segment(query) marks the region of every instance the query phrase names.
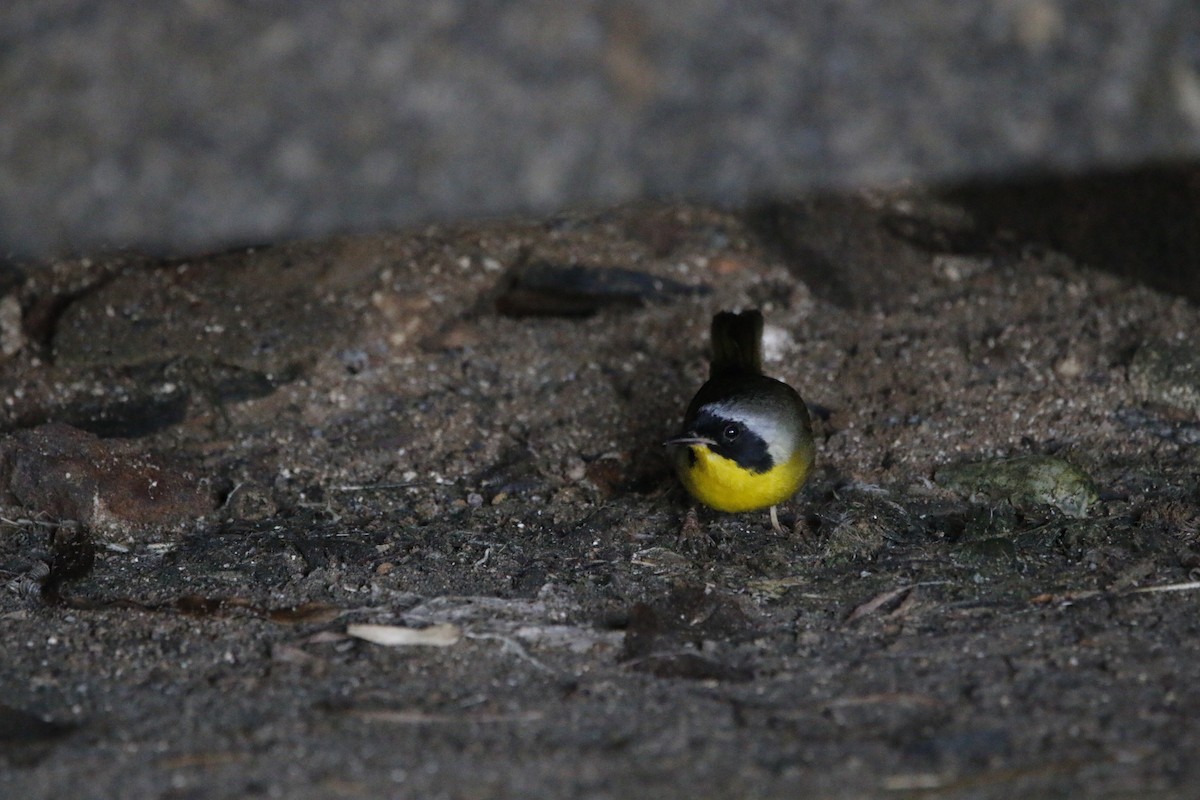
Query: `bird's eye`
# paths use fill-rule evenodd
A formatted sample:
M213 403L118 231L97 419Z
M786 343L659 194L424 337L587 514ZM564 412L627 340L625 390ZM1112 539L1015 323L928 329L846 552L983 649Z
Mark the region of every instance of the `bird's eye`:
M727 441L733 441L740 435L741 431L740 425L730 424L723 429L723 438Z

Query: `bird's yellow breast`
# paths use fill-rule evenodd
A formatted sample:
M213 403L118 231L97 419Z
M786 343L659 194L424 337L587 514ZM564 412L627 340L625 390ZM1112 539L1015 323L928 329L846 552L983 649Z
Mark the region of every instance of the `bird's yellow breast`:
M774 466L766 472L754 472L743 467L733 460L719 455L703 444L689 445L695 460L689 458L685 448L678 458L677 465L681 481L692 495L704 504L720 511L739 512L763 509L780 503L791 497L805 481L811 464L811 459L801 447L788 461Z

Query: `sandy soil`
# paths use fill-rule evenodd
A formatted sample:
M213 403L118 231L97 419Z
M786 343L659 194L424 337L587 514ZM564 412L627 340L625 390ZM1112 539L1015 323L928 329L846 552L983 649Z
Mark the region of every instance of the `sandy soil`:
M809 200L735 212L669 204L245 250L165 263L128 255L5 269L0 323L2 401L0 598L0 797L935 797L1194 796L1200 783L1200 659L1198 655L1200 368L1195 361L1200 308L974 222L964 208L915 190ZM765 312L768 372L797 386L818 418L819 470L781 516L791 532L777 536L764 514L697 513L674 481L661 447L706 373L707 325L714 310L749 307ZM173 476L138 500L112 472L136 481L146 474ZM373 623L418 643L384 646Z

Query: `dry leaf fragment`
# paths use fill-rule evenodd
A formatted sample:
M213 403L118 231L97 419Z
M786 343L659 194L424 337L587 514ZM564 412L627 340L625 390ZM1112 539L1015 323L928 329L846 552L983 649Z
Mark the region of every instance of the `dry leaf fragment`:
M906 585L883 592L856 607L848 616L845 621L848 624L866 616L873 614L889 604L901 599L913 589L914 585Z
M377 624L353 624L348 626L346 631L348 635L384 646L427 646L444 647L456 644L462 638L462 629L455 624L443 623L422 628Z

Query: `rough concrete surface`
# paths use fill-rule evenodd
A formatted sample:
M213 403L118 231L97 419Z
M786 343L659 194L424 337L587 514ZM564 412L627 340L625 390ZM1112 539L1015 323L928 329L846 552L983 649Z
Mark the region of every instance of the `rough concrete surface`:
M977 226L964 206L912 190L815 199L736 213L689 205L639 205L588 213L293 244L164 262L132 257L58 261L2 284L21 312L3 333L18 346L0 365L2 453L22 467L0 472L0 795L13 798L452 797L1194 797L1200 784L1200 660L1197 656L1200 502L1196 442L1195 371L1168 362L1195 351L1200 312L1193 303L1078 264L1061 253ZM788 533L776 535L764 514L691 513L661 450L706 371L707 321L718 308L763 308L768 370L801 390L816 416L820 464L810 484L781 511ZM117 501L151 480L164 516L151 524ZM125 480L70 483L82 457ZM86 516L81 492L109 511L102 526ZM74 506L54 503L72 485Z
M721 3L710 0L591 2L437 0L322 2L8 0L0 15L0 252L45 255L134 246L179 254L414 222L674 196L725 204L822 187L1109 167L1200 155L1200 9L1190 0L1099 3L1088 0L944 0Z

